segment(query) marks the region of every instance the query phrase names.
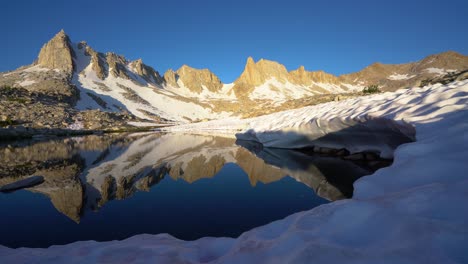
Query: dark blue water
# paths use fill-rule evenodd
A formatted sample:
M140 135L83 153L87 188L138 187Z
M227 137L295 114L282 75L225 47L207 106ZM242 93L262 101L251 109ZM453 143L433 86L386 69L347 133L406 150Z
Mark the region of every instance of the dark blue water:
M258 183L252 188L245 172L234 164L226 164L214 178L199 180L191 184L181 180L176 180L166 177L148 192L138 192L128 199L110 201L97 212L91 212L84 215L79 224L57 211L46 196L24 190L8 194L0 194L0 244L12 247L42 247L55 244L64 244L84 240L92 240L103 241L124 239L137 234L147 233L151 234L168 233L180 239L192 240L205 236L224 236L235 237L252 228L269 223L273 220L281 219L295 212L306 210L327 202L326 200L315 195L313 190L289 177L269 184Z
M153 234L168 233L180 239L192 240L207 236L218 236L236 237L248 230L283 218L293 213L311 209L343 195L342 187L328 183L326 179L336 182L341 177L351 189L353 180L369 172L341 159L313 157L281 150L277 153L273 151L268 154L290 163L270 165L247 150L234 144L234 140L212 137L193 136L193 139L167 135L157 136L152 135L132 138L98 138L88 137L69 140L60 140L47 143L31 143L12 147L19 150L17 156L9 156L22 160L16 165L4 155L0 174L7 169L2 179L20 179L32 174L43 174L45 182L38 186L9 193L0 193L0 244L9 247L46 247L86 240L106 241L123 239L139 234ZM102 177L114 177L114 187L106 197L104 185L95 184ZM128 164L116 170L105 170L101 176L93 176L93 170L118 166L123 163ZM175 138L187 145L169 148L163 144ZM24 159L36 160L28 170L11 168L22 168ZM42 154L37 157L21 156L29 152ZM120 195L116 186L124 187L126 195ZM57 198L57 191L68 190L66 194ZM70 175L70 167L78 171L76 176ZM141 188L141 182L151 182L146 188ZM301 169L290 161L300 162ZM322 198L313 190L321 190ZM154 173L164 167L164 173ZM177 164L186 164L177 170ZM76 198L83 201L77 205ZM130 179L125 184L121 179ZM73 213L75 208L79 214Z

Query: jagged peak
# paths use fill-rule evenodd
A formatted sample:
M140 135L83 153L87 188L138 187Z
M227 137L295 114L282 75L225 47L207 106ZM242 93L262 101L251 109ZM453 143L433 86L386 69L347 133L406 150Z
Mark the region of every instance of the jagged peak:
M171 68L167 70L166 71L164 75L166 75L166 73L169 74L175 74L176 72Z
M67 34L65 33L64 29L61 29L54 37L54 38L57 37L64 37L69 38Z
M303 73L307 72L304 66L305 65L303 65L299 66L297 69L290 71L292 72L296 72Z
M256 64L255 63L254 59L250 56L247 58L246 65L252 64Z
M71 46L70 40L63 29L60 31L42 47L38 56L37 64L50 69L58 69L70 74L74 71L74 64L73 59L75 55Z

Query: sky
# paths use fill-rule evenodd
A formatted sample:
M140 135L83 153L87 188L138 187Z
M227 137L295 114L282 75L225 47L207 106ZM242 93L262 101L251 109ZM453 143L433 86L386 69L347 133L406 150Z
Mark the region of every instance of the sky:
M243 70L248 56L252 56L256 61L262 58L277 61L285 65L289 71L304 65L307 70L322 70L337 75L358 71L374 62L391 63L403 63L419 60L431 54L452 50L468 55L468 0L420 1L335 0L319 1L274 0L266 1L243 0L229 1L183 0L173 1L85 0L75 1L53 0L43 1L7 0L2 2L0 25L2 36L0 43L0 71L12 70L20 66L32 63L36 58L41 47L61 29L65 30L73 42L86 41L94 49L101 52L111 51L123 55L130 60L142 58L144 63L153 67L162 74L169 68L176 70L184 64L197 68L210 68L225 84L234 81Z

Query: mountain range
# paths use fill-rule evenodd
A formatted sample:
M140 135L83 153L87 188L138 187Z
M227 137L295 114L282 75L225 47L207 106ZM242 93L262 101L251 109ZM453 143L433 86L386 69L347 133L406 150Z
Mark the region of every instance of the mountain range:
M110 117L100 119L95 116L123 115L128 122L167 123L184 123L231 117L249 117L271 112L304 106L325 100L333 100L337 95L346 96L357 96L366 86L377 84L383 92L423 85L426 80L449 74L464 72L468 69L468 56L451 51L428 56L420 61L402 64L389 64L375 63L358 72L338 76L322 71L308 71L302 66L297 69L288 71L285 66L277 62L264 59L255 62L252 56L248 58L244 70L234 82L225 84L214 73L207 69L197 69L184 65L176 70L169 69L162 75L152 67L143 63L141 59L130 61L123 56L111 52L103 53L96 51L84 41L76 43L62 30L41 48L37 60L16 70L0 74L0 96L3 121L10 120L35 126L58 127L97 128ZM56 121L37 121L39 117L29 112L50 114L49 118ZM66 112L63 116L56 112L61 111ZM92 123L93 118L102 121ZM18 108L25 109L22 113ZM466 73L461 76L466 79Z

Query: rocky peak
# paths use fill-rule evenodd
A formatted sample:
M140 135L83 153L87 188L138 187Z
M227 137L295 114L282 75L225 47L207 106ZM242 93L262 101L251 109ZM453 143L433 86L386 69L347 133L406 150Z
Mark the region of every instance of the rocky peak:
M106 61L109 67L109 72L115 77L119 77L125 79L130 79L127 70L125 66L127 63L127 61L124 56L118 55L112 52L108 52L107 54L106 52Z
M416 63L414 68L411 70L416 71L424 70L430 68L460 70L468 69L468 57L456 52L452 51L448 51L442 53L431 55Z
M106 64L106 59L105 54L97 52L88 45L85 41L80 41L77 46L79 50L84 49L84 54L87 56L91 56L92 69L95 71L97 77L103 80L107 77Z
M221 89L223 85L219 78L213 73L207 69L196 69L191 67L187 65L184 65L175 72L171 70L167 71L164 76L166 83L178 88L177 81L179 79L183 82L184 86L188 88L192 92L197 93L201 93L205 87L212 92L217 92Z
M252 57L248 57L244 70L238 79L234 81L234 85L233 89L235 93L238 98L242 98L248 95L255 87L264 84L268 80L274 78L279 81L283 83L288 80L288 74L287 70L283 65L278 63L278 62L260 59L256 64Z
M177 83L178 77L176 72L171 69L168 69L164 74L163 78L166 85L169 85L173 87L179 88L179 86Z
M141 58L130 63L130 67L135 71L135 73L142 77L145 80L150 83L159 84L163 83L163 79L158 72L151 67L147 65L144 64Z
M249 57L244 70L240 77L234 82L237 84L244 84L256 86L260 85L264 83L269 79L274 78L281 82L287 80L288 73L284 65L278 63L278 62L261 59L256 63L254 61L252 57Z
M73 59L75 56L71 47L69 38L66 34L63 29L58 33L48 42L41 48L40 52L38 57L37 64L50 69L58 69L70 74L72 73L74 68Z

